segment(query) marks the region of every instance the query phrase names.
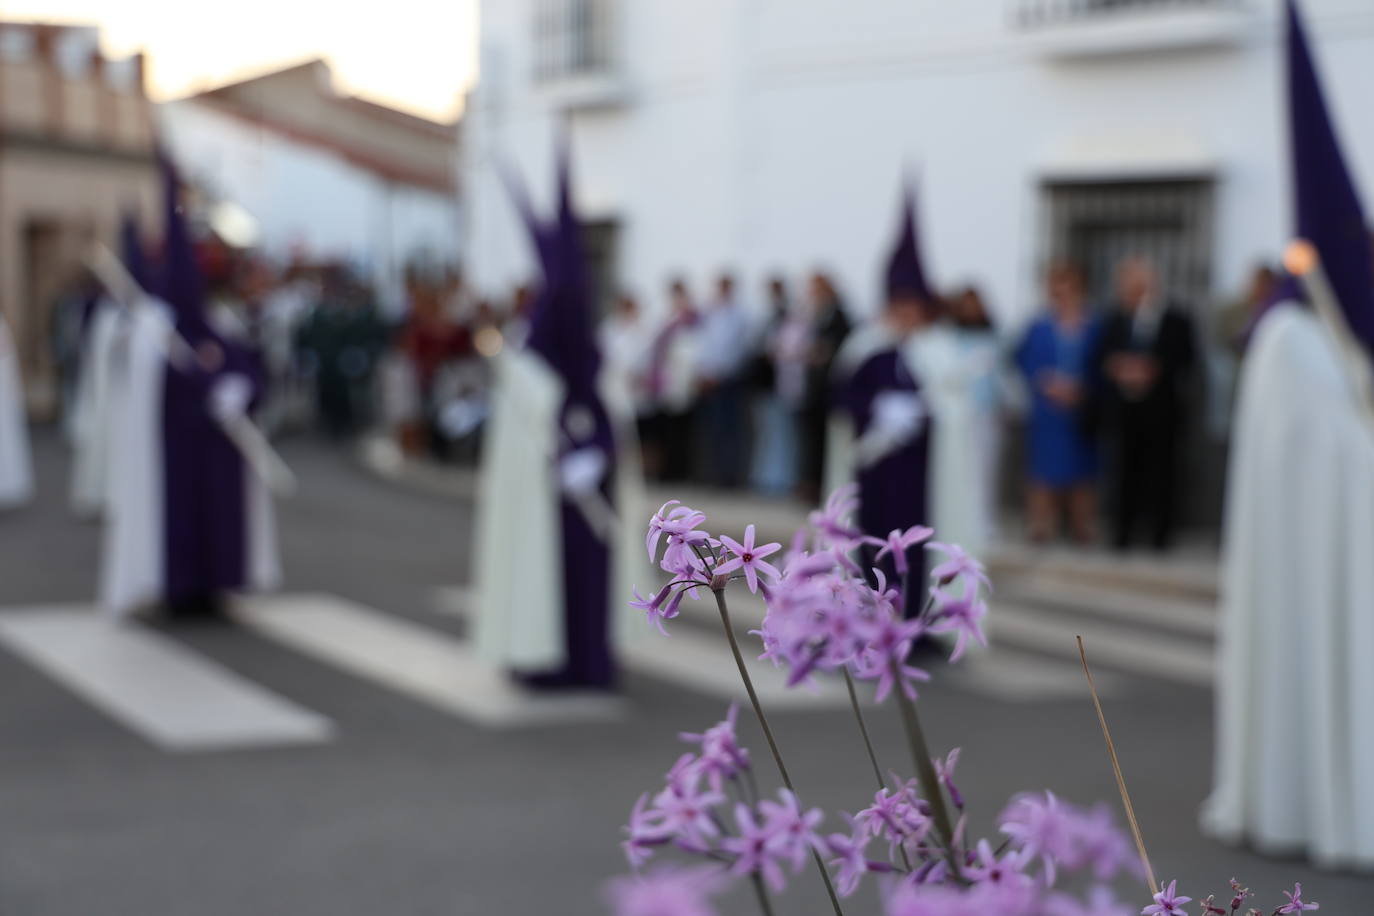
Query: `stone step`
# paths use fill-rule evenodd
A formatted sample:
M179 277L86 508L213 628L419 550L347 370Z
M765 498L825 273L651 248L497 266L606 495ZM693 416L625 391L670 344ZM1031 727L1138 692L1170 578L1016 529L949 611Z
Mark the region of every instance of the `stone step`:
M1161 595L1157 593L1022 573L1004 573L995 580L996 591L990 596L990 606L995 614L1003 605L1026 606L1094 620L1109 620L1136 626L1148 631L1163 630L1207 641L1214 639L1216 630L1216 607L1214 603L1190 596Z
M1210 688L1213 684L1215 655L1211 640L1152 631L1110 620L1077 618L1032 606L1001 602L989 616L989 639L994 647L1008 645L1078 660L1077 636L1082 636L1092 665L1198 687Z
M987 564L995 585L1006 576L1033 577L1049 583L1088 586L1138 594L1192 601L1201 604L1215 604L1218 592L1218 562L1216 556L1204 548L1195 548L1187 552L1160 556L1116 553L1093 549L1043 548L1003 543L988 553Z

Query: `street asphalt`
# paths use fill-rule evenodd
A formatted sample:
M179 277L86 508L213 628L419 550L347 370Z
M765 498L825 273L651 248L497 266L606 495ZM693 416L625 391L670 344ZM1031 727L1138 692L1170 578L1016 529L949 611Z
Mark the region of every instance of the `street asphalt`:
M8 650L0 650L0 914L7 916L464 916L604 914L603 882L627 869L618 846L620 827L639 792L655 786L682 749L675 734L708 726L724 713L721 701L642 674L625 678L625 714L615 721L491 730L292 651L232 624L163 628L169 637L247 678L335 721L336 738L315 746L171 754L150 744ZM445 633L462 634L462 620L436 612L435 590L469 581L471 505L375 479L343 448L305 439L286 442L283 451L301 479L301 493L279 506L283 554L290 592L327 592ZM1211 779L1211 697L1205 690L1128 675L1106 708L1155 869L1197 897L1223 892L1234 874L1272 900L1295 880L1332 916L1374 913L1374 880L1224 847L1199 836L1195 820ZM1078 803L1118 797L1088 695L1021 702L1000 701L943 682L938 666L920 707L936 751L963 746L959 777L980 830L1018 790L1048 788ZM91 602L96 575L100 529L66 511L67 457L54 433L39 430L35 444L41 495L34 505L0 517L0 611ZM870 774L847 713L819 708L775 712L774 725L803 800L835 810L857 810L871 795ZM887 767L908 769L895 709L871 712L878 752ZM807 873L779 903L780 914L825 913L815 880ZM765 747L747 714L741 732L769 784ZM875 913L873 897L860 895L846 912ZM750 912L747 897L727 898L726 912Z

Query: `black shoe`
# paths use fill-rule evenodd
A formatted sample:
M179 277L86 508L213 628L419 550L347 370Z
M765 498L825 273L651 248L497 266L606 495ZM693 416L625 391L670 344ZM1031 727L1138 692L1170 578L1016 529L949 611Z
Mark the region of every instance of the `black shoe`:
M171 620L181 622L226 622L227 618L222 595L211 593L184 597L167 601L165 605L166 617Z

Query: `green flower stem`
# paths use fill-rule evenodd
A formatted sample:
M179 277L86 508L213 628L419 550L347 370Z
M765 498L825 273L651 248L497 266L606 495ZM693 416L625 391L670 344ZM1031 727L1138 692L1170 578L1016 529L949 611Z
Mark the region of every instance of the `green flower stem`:
M902 686L897 663L894 659L892 665L897 684L893 692L897 698L918 778L924 797L931 806L937 832L953 858L953 827L928 745L921 726L914 701L906 693Z
M760 909L764 916L774 916L774 912L765 886L761 876L755 872L751 877L756 896Z
M713 589L724 630L745 689L764 734L784 786L790 791L794 789L778 746L765 715L735 636L723 587ZM819 853L813 849L812 855L824 884L836 916L843 916L843 911L827 869Z
M854 682L849 670L846 666L842 669L852 709L872 767L877 786L880 790L885 788L885 781L872 744L863 714L861 710Z

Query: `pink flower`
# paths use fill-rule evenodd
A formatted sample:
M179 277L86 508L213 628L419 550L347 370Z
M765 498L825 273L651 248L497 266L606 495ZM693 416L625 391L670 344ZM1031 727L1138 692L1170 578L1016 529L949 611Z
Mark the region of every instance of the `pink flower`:
M694 765L707 775L715 789L719 790L725 781L732 778L749 767L749 753L739 746L736 735L737 705L732 703L724 719L702 733L681 733L679 737L682 741L699 745L701 752Z
M666 586L649 598L645 598L638 593L637 588L633 590L635 600L629 602L629 606L646 611L646 619L655 625L664 636L668 635L662 624L663 620L677 617L683 595L691 586L685 586L674 593L672 584Z
M898 685L909 699L915 699L918 695L913 683L929 681L930 675L925 671L905 663L916 638L925 626L918 620L901 620L890 618L876 624L876 631L854 665L854 674L864 680L876 680L875 699L881 703Z
M647 875L616 879L607 887L607 897L615 916L716 916L717 911L710 903L710 898L721 892L727 884L721 868L712 865L690 868L664 868Z
M990 589L991 585L981 563L967 554L961 546L931 541L929 546L947 557L931 571L931 578L939 585L947 585L958 579L970 580L976 583L981 583Z
M661 534L682 534L692 529L705 520L705 514L681 505L678 499L666 501L655 514L651 517L646 538L646 547L651 562L657 559L657 549ZM677 506L670 510L669 506Z
M1234 877L1229 881L1233 894L1230 904L1230 910L1233 912L1237 911L1243 904L1245 900L1252 896L1250 889L1242 886Z
M774 848L779 855L789 859L795 872L799 872L803 868L808 854L814 850L823 852L824 846L816 831L825 815L817 807L804 812L791 790L779 789L780 802L764 800L759 803L759 810L764 817L767 826L773 833Z
M1025 854L1027 860L1038 856L1043 864L1047 884L1053 884L1056 878L1057 860L1071 856L1074 833L1073 813L1061 806L1054 793L1046 791L1042 794L1025 793L1014 798L999 820L1000 831L1009 837L1014 846Z
M672 832L663 826L661 813L655 810L648 810L649 793L645 792L637 801L632 810L629 822L623 830L627 835L627 839L621 844L632 868L638 868L653 856L655 848L669 842Z
M1102 885L1095 885L1090 890L1086 900L1081 900L1064 893L1056 893L1048 896L1043 909L1044 916L1135 916L1134 911L1129 907L1117 901L1111 889Z
M730 872L737 875L759 874L773 891L781 891L785 886L786 880L775 851L774 828L766 823L761 825L755 819L752 811L745 804L736 804L735 817L738 835L725 838L720 845L722 849L737 856Z
M977 598L976 590L972 590L961 597L955 597L937 588L932 588L931 593L935 600L934 618L928 631L935 634L952 633L957 634L955 646L950 657L950 661L958 661L964 654L971 639L986 648L987 642L981 622L987 613L987 605Z
M950 799L956 809L963 810L965 802L962 796L953 781L953 775L961 753L961 748L953 748L943 761L937 758L932 761L936 770L937 778L950 795Z
M1319 904L1315 902L1305 902L1301 899L1302 887L1300 883L1295 883L1293 892L1283 892L1289 899L1288 903L1281 906L1275 912L1279 914L1293 914L1308 910L1319 910Z
M889 916L1016 916L1042 916L1040 905L1040 893L1032 885L979 883L966 888L950 885L905 883L887 899L885 913Z
M852 483L841 487L831 493L824 508L810 513L808 521L817 534L818 547L828 547L834 545L846 547L859 540L863 533L850 522L850 516L858 508L859 502L856 496L858 489L857 484Z
M930 830L931 820L916 804L914 793L904 788L894 793L885 788L875 793L873 804L853 817L856 832L861 831L871 836L884 838L888 841L890 855L909 841L920 842Z
M1179 896L1176 891L1177 880L1173 880L1165 889L1153 895L1155 903L1142 909L1141 916L1187 916L1181 905L1191 901L1191 897Z
M762 559L782 549L779 543L773 543L755 546L755 526L751 524L746 528L743 542L738 542L726 536L721 536L721 543L734 554L733 558L717 566L714 571L716 575L725 575L736 570L743 569L750 592L757 592L759 572L764 574L776 582L780 575L779 570Z
M827 837L827 846L831 854L839 857L830 861L837 870L835 878L836 888L840 895L847 897L856 890L862 878L869 870L869 862L864 852L870 839L860 831L851 835L836 833Z
M892 530L885 540L874 538L867 539L870 543L883 545L874 558L880 562L887 554L893 554L897 575L904 575L908 572L907 550L928 540L934 534L934 529L925 526L915 525L904 532L899 529Z
M667 786L653 800L654 809L661 816L660 827L672 836L682 838L690 848L706 848L709 838L717 836L720 832L713 817L713 809L725 801L725 796L717 790L701 791L698 786L700 771L696 771L691 777L671 779Z
M1022 872L1025 860L1024 853L1015 850L1007 852L999 859L994 853L988 839L979 839L976 848L976 855L973 861L965 865L963 873L970 881L999 883L1015 881L1026 882L1032 880Z
M1063 860L1067 868L1091 868L1097 881L1108 881L1124 868L1136 874L1141 871L1139 860L1127 836L1117 825L1109 807L1102 802L1085 812L1080 812L1074 819L1074 854Z

